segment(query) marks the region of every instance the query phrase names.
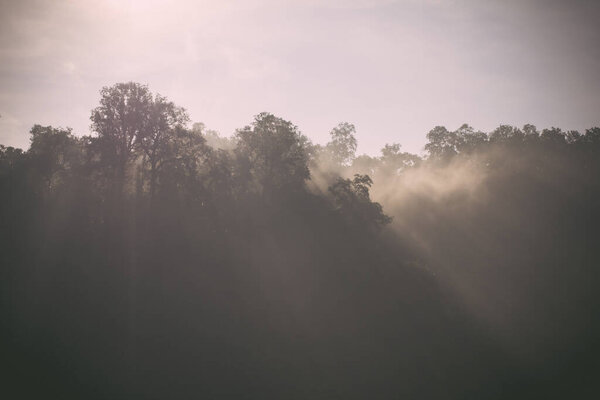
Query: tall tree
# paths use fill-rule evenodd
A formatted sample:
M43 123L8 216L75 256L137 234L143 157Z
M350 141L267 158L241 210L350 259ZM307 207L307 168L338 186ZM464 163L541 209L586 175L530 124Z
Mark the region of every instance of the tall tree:
M326 147L333 161L344 166L351 164L355 157L355 153L357 148L357 141L355 137L356 129L353 124L346 122L342 122L332 129L330 133L331 140Z
M79 140L73 136L70 129L63 129L46 126L35 125L31 130L31 143L30 148L27 153L31 164L37 175L44 180L47 188L51 189L60 183L64 182L68 175L79 168L82 162L82 151Z
M447 158L457 154L457 149L458 139L456 133L448 131L444 126L437 126L429 131L427 135L428 142L425 146L425 150L429 153L431 158L438 159Z
M150 118L153 100L152 95L147 86L132 82L116 84L110 87L104 87L101 91L100 105L91 112L92 129L97 135L103 163L113 169L114 177L119 189L123 187L128 163L136 157L135 150L141 138L148 129L150 124Z
M164 163L177 157L177 143L178 136L182 136L187 137L187 135L176 135L179 127L179 133L185 131L184 127L188 123L189 118L186 112L183 108L175 106L173 102L168 101L164 96L156 95L151 104L149 112L149 119L147 129L141 132L138 141L141 149L149 165L149 190L152 198L155 194L159 170L163 167Z
M126 178L126 174L129 163L141 156L145 156L150 169L150 193L154 195L158 172L169 153L169 145L175 129L185 125L189 119L184 109L176 106L160 95L153 96L147 86L132 82L116 84L102 89L100 105L91 112L92 130L98 134L97 144L105 166L113 169L114 177L118 190L122 191Z
M304 187L304 181L310 177L308 166L308 154L305 147L307 140L300 132L297 127L290 122L277 117L269 113L261 113L255 117L254 121L251 125L237 131L238 145L236 151L241 160L248 168L251 178L259 192L267 196L285 191L294 191Z

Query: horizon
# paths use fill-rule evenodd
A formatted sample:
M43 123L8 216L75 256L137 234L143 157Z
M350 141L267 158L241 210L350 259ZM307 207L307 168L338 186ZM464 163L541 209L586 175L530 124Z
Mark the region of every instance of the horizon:
M265 110L294 123L315 143L325 144L330 130L340 122L351 122L357 127L358 152L376 156L386 143L400 143L404 151L422 154L426 133L438 124L453 130L466 123L486 133L503 123L519 127L529 122L541 129L553 126L581 131L600 124L598 91L600 87L599 27L593 22L600 5L586 0L567 4L540 1L491 3L464 1L396 1L386 0L339 2L292 1L202 2L181 1L171 5L159 0L119 2L110 0L98 3L83 1L1 3L2 14L0 53L5 61L0 70L0 143L27 149L30 129L35 124L71 127L76 135L90 134L89 114L98 103L100 89L118 82L137 81L189 111L191 119L227 137L253 120L253 116Z

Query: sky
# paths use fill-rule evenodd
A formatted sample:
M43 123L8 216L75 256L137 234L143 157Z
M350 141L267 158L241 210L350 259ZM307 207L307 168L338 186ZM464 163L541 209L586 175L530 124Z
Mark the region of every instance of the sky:
M501 1L433 0L236 0L175 1L157 0L0 0L0 144L28 148L30 128L35 124L71 127L76 135L90 134L90 111L99 104L100 88L120 82L137 81L187 109L193 122L201 122L225 136L250 123L255 115L266 110L294 123L316 143L326 143L330 129L343 120L355 124L360 153L377 154L386 143L400 143L405 151L422 152L428 130L439 124L453 130L465 122L480 130L489 131L501 124L521 125L531 122L541 128L553 126L583 131L600 123L600 1L510 0Z

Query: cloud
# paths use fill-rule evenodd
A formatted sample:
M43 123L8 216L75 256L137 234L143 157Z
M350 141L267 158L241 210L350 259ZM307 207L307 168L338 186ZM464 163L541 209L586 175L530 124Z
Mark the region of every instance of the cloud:
M580 129L598 123L600 58L598 27L591 16L597 7L588 2L562 3L514 2L351 0L318 1L314 0L188 1L173 2L159 1L28 0L17 2L0 0L0 97L0 109L21 121L25 129L37 122L73 126L76 132L87 133L89 111L96 104L100 87L120 81L138 80L189 109L193 117L226 134L247 123L256 113L267 109L295 122L317 141L325 140L329 129L342 120L349 120L359 127L360 150L375 154L385 142L401 142L408 151L420 151L425 133L435 124L457 126L466 121L486 131L503 122L521 125L526 122Z

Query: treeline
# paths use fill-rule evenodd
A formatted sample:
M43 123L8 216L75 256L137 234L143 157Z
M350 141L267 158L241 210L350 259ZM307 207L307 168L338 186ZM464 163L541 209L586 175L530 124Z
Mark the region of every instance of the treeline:
M65 398L181 398L200 397L281 398L506 398L591 393L596 370L598 297L593 290L597 282L600 156L600 128L584 132L502 126L487 135L464 125L454 132L439 126L427 133L426 158L403 152L398 144L385 145L379 157L356 156L355 126L343 122L333 129L327 145L314 145L293 123L264 112L228 139L190 121L185 110L137 83L123 83L102 89L100 103L91 113L92 135L80 137L65 129L34 125L29 150L0 146L2 337L10 367L7 386L19 399L42 395ZM530 318L526 334L518 328ZM551 328L550 340L539 334Z

